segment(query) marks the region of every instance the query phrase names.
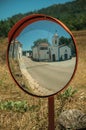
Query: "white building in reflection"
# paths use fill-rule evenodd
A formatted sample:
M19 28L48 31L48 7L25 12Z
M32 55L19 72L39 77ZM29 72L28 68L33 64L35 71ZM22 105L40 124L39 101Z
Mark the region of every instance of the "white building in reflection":
M19 41L15 40L13 40L10 45L9 50L9 57L15 59L21 59L22 57L22 45Z
M61 45L59 45L59 38L57 33L56 32L52 38L52 43L50 46L49 43L45 42L42 43L34 46L32 48L32 56L33 60L40 61L54 61L67 60L72 58L71 48L70 48L66 45L65 44Z

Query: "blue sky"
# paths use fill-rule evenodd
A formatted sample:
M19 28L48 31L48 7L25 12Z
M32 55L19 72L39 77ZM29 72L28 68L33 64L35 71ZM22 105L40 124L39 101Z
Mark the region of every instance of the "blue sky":
M64 30L62 26L61 28L61 25L55 23L47 20L40 20L42 21L38 21L33 23L29 25L25 28L24 29L17 38L17 40L21 42L23 45L23 50L27 50L31 49L31 46L35 45L32 43L40 38L47 38L51 45L52 43L52 37L56 32L60 38L62 36L69 38L71 37L69 33L66 33L68 32Z
M73 1L71 0L0 0L0 21L2 19L3 20L16 14L20 13L24 13L36 10L47 7L51 5L56 4L68 2Z

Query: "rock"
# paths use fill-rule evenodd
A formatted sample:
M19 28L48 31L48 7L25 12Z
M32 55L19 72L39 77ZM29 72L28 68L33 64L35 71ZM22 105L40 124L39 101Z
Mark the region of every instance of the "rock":
M58 120L61 130L68 130L66 129L71 130L83 130L84 129L85 130L86 128L86 114L85 114L79 110L73 109L69 110L68 110L61 113L61 115L60 115Z

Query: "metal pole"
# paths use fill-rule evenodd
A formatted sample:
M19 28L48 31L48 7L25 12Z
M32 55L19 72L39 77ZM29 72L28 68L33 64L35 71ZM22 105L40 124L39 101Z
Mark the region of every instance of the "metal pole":
M49 123L48 130L55 130L54 121L54 96L52 96L48 98L48 117Z

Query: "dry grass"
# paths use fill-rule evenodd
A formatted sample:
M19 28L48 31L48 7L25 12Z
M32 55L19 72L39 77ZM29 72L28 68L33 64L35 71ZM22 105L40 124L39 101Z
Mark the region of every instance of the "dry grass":
M7 38L4 39L0 38L0 101L6 101L10 100L15 101L25 100L28 102L28 106L30 106L30 107L34 105L38 106L37 108L26 111L25 113L17 112L10 111L0 110L0 130L40 130L47 130L48 124L48 118L47 99L44 99L36 98L26 94L20 90L14 82L11 77L6 64L6 54L7 44L8 46ZM73 32L75 36L76 42L77 40L78 52L79 58L77 71L74 77L74 78L70 84L75 90L75 87L78 91L73 98L67 99L64 105L63 110L68 109L75 108L80 109L84 112L86 112L86 108L85 110L86 104L85 105L86 99L86 94L85 96L86 90L86 50L86 31L80 31L78 32ZM58 101L58 95L56 95L55 98L55 121L57 124L58 115L61 113L58 113L58 112L60 108L60 101Z

